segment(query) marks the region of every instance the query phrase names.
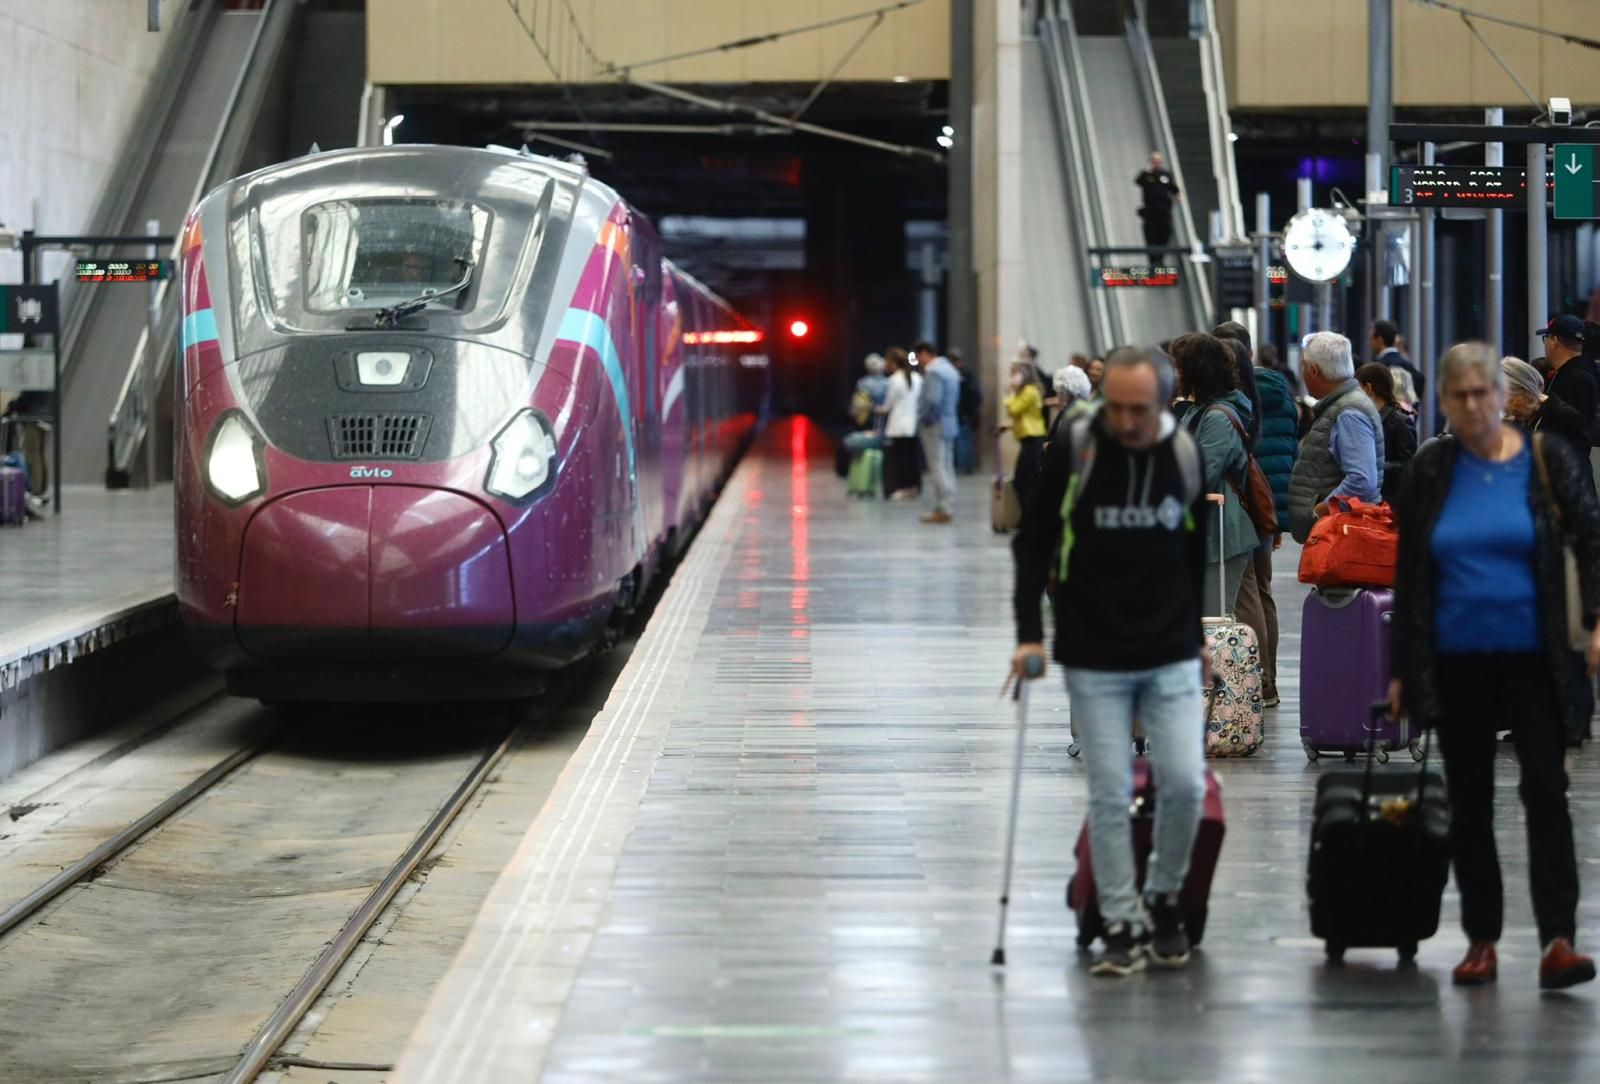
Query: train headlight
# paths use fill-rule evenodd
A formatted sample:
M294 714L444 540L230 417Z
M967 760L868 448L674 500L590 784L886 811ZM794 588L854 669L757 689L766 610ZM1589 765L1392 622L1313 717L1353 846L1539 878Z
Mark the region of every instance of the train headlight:
M264 443L239 411L231 411L225 414L212 433L205 459L207 481L214 493L226 503L236 505L262 493L265 487Z
M490 493L514 502L524 500L544 486L553 476L556 442L548 423L538 412L525 409L517 413L510 422L492 441L493 453L485 485Z

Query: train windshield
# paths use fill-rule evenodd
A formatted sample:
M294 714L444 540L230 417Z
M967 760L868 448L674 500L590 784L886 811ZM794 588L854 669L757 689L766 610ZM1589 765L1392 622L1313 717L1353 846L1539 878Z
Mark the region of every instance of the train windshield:
M444 296L427 302L427 310L464 311L472 307L475 291L467 288L444 293L461 282L465 269L480 263L492 216L486 208L469 202L441 199L373 198L330 201L317 204L303 212L301 246L306 311L325 315L397 305L435 292Z

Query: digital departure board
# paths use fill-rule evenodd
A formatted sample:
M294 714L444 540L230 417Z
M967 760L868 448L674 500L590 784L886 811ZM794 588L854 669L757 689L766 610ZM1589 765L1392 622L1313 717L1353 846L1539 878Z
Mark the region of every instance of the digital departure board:
M1098 269L1101 283L1104 287L1175 287L1179 281L1179 273L1177 267L1135 267L1123 268L1103 267Z
M172 277L172 260L147 260L137 261L115 260L79 260L76 265L76 280L81 283L132 283L161 281Z
M1391 200L1395 205L1422 207L1494 206L1501 205L1521 210L1524 202L1526 169L1512 166L1402 165L1393 167L1391 174Z

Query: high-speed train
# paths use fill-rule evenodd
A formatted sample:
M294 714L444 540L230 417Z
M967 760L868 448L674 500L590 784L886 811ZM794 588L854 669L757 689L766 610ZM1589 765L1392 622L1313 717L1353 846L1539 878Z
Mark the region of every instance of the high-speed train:
M546 675L605 645L661 564L685 545L757 422L765 380L762 332L663 257L659 237L645 218L580 166L532 155L448 147L403 146L314 154L233 180L209 194L187 220L181 247L182 356L176 391L177 587L183 617L196 643L235 693L271 700L391 700L519 697L539 691Z

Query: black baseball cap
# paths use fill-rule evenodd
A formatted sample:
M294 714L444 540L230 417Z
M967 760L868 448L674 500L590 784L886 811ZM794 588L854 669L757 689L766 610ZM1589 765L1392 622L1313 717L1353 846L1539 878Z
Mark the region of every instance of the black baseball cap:
M1540 337L1554 336L1562 339L1583 343L1586 335L1585 321L1574 315L1565 314L1553 318L1546 328L1535 333Z

